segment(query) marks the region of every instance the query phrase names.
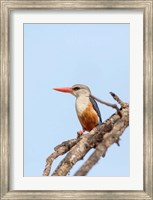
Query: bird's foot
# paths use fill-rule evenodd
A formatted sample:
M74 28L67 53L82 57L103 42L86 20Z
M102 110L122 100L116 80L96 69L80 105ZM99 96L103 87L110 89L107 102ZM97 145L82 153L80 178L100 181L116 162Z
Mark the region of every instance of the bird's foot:
M79 138L83 135L84 131L85 130L81 130L77 132L77 138Z

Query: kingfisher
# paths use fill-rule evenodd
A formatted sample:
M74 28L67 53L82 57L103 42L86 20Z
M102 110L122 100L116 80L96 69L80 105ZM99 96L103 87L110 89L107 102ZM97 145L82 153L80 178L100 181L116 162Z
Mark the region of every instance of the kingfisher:
M89 132L95 127L102 124L102 119L100 111L98 106L97 103L93 97L91 97L91 92L88 86L81 84L76 84L71 87L57 88L53 88L54 90L62 92L69 93L75 96L76 98L75 106L77 115L80 122L83 130L81 130L77 133L81 135L83 134L83 132L87 131Z

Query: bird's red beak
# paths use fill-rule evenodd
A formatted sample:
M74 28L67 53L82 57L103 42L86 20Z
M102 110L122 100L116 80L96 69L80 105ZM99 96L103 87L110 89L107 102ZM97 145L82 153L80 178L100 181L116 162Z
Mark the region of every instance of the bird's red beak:
M66 87L62 88L53 88L54 90L62 92L71 93L73 91L72 88Z

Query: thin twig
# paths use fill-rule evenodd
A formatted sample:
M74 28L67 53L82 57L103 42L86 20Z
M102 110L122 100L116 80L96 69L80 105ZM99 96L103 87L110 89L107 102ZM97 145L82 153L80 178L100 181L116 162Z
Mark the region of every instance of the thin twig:
M119 116L122 117L122 115L120 110L116 104L112 104L105 101L104 101L94 96L94 95L90 95L93 98L99 102L108 106L111 107L117 110L117 112ZM113 93L111 94L116 101L115 97L117 96ZM112 94L114 94L114 96Z
M111 96L120 104L122 108L126 108L128 105L128 104L122 101L115 93L111 92L110 91Z

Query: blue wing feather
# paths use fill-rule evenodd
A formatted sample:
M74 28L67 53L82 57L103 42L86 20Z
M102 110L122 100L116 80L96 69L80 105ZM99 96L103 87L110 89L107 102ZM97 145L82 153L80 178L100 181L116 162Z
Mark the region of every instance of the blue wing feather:
M100 120L99 125L102 124L102 119L100 111L97 103L94 99L95 98L89 97L90 101L91 102L94 109L98 115L98 116Z

